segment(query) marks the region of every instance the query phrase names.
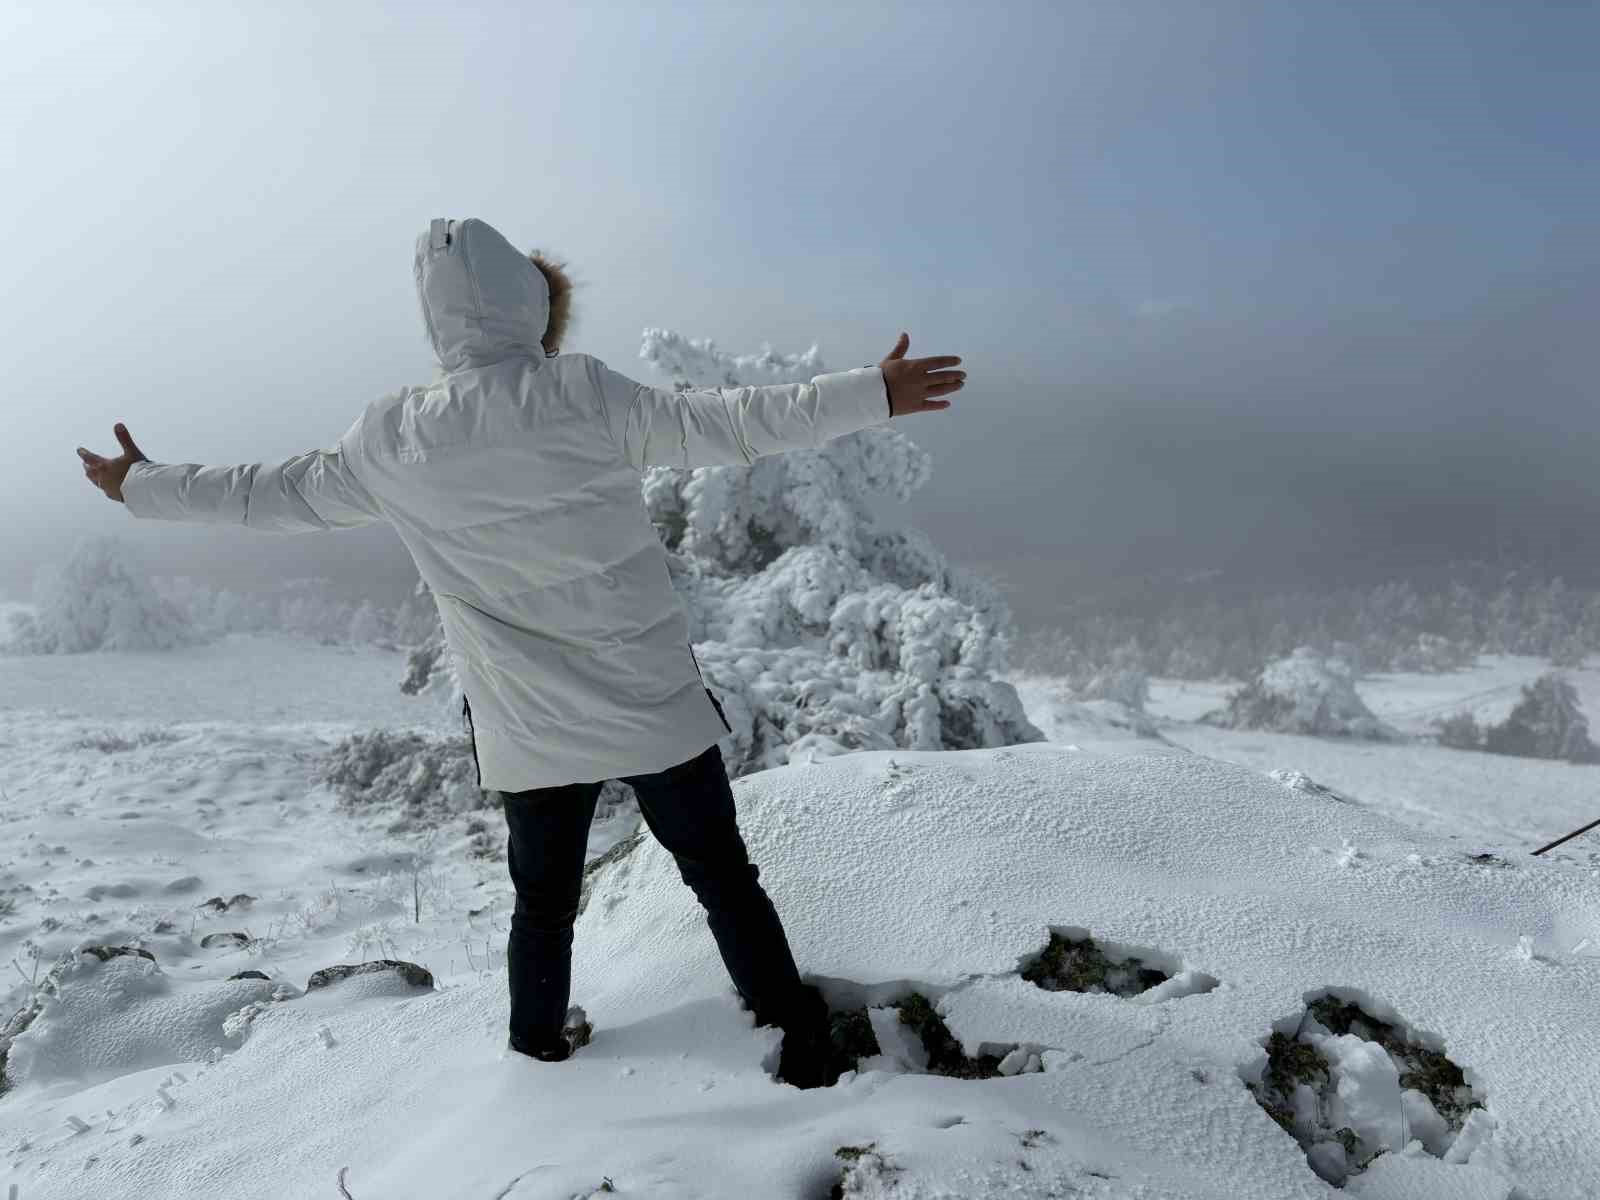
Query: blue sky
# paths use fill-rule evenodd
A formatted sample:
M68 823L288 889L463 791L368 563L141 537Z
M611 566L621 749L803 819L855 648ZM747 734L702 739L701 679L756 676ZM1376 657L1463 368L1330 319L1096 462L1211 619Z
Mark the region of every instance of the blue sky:
M1327 538L1353 558L1466 553L1487 511L1512 551L1547 552L1546 523L1596 511L1574 452L1598 432L1590 342L1600 268L1597 209L1600 7L1586 4L1170 3L535 5L10 5L1 16L0 129L19 164L0 200L13 241L0 308L13 364L13 468L0 485L6 589L16 594L70 532L113 529L138 541L166 571L200 557L218 569L403 572L404 554L387 534L264 544L240 534L137 527L84 484L71 447L109 448L111 422L124 419L154 459L251 462L329 443L367 400L429 371L408 268L411 237L433 215L480 215L520 242L566 255L582 283L572 344L637 374L638 330L662 324L734 349L822 347L830 364L876 361L904 327L915 353L963 353L972 380L953 412L907 426L936 456L937 476L909 515L965 560L986 562L1030 595L1086 573L1315 560ZM1522 441L1514 461L1494 457L1513 425Z

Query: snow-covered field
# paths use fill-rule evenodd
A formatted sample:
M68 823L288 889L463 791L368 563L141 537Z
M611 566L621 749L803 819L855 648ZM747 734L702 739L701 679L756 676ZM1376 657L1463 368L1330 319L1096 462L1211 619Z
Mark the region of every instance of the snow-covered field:
M1192 722L1221 705L1236 684L1152 680L1150 708L1165 739L1193 751L1265 771L1298 770L1318 781L1412 826L1488 849L1531 850L1600 816L1600 767L1460 752L1428 744L1394 744L1221 729ZM1467 710L1481 721L1502 721L1519 698L1521 687L1551 668L1539 659L1486 655L1474 669L1442 675L1379 675L1358 680L1358 692L1377 716L1410 736L1429 734L1432 720ZM1565 671L1591 720L1600 722L1600 669L1588 668ZM1600 867L1600 836L1566 847Z
M1600 769L1495 758L1419 745L1367 745L1214 729L1185 722L1214 706L1192 685L1154 687L1159 738L1119 725L1115 709L1058 706L1048 681L1019 681L1028 713L1058 744L955 753L872 752L764 772L735 784L743 828L802 965L838 1008L872 1007L880 1053L831 1088L801 1092L771 1079L779 1036L740 1011L695 901L653 841L600 871L577 931L573 996L595 1020L594 1042L561 1065L505 1056L503 945L512 895L503 862L469 856L468 813L427 836L386 832L395 812L347 813L315 779L316 757L345 733L445 719L397 690L400 655L240 635L169 653L0 658L0 951L13 988L0 1021L28 994L21 978L78 945L141 946L155 956L82 957L9 1055L13 1091L0 1098L0 1185L24 1199L339 1197L389 1198L754 1197L1313 1197L1333 1194L1246 1085L1262 1083L1270 1035L1303 1033L1336 1068L1322 1099L1299 1098L1384 1152L1344 1190L1365 1198L1575 1200L1600 1194L1600 1065L1591 1034L1600 987L1600 851L1581 840L1537 860L1526 849L1600 814ZM1461 1066L1476 1108L1457 1137L1371 1042L1309 1021L1306 1007L1330 994L1354 1003ZM1501 716L1539 665L1499 662L1462 675L1362 681L1361 694L1382 719L1414 732L1431 705ZM1136 997L1044 990L1021 976L1054 930L1157 967L1170 980ZM931 999L966 1055L1003 1054L1037 1069L981 1080L934 1075L886 1008L914 989ZM436 987L414 990L385 972L301 994L316 968L395 957L429 968ZM591 838L596 855L629 831L626 809ZM1271 778L1275 768L1302 771L1334 795ZM1580 692L1600 698L1600 675L1581 674Z

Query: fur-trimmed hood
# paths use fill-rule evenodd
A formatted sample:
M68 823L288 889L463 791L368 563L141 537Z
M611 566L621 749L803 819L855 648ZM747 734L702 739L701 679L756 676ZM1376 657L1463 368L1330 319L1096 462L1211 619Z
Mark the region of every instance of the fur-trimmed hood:
M436 219L417 240L414 267L419 299L429 339L445 372L485 366L515 356L543 359L542 339L550 318L550 295L544 272L491 226L475 217L462 220Z

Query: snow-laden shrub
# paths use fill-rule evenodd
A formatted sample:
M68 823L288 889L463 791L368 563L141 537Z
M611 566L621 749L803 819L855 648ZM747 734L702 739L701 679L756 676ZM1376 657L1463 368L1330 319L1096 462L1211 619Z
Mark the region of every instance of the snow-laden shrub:
M1463 711L1433 722L1439 746L1463 750L1483 750L1484 731L1471 711Z
M1083 700L1113 701L1139 713L1144 713L1149 697L1149 678L1141 666L1137 646L1120 647L1112 656L1111 661L1089 676L1077 690L1078 697Z
M153 579L152 584L162 597L176 607L197 630L209 637L238 633L282 632L331 645L374 645L391 649L397 648L396 621L405 610L393 612L369 598L357 602L338 596L327 578L305 578L285 580L269 591L257 594L242 594L186 576ZM410 645L415 637L397 644Z
M270 597L243 594L224 588L217 588L189 576L152 578L152 585L162 597L177 608L195 628L210 638L235 633L256 633L274 629L278 621Z
M391 645L391 619L387 613L373 604L370 600L364 600L351 615L346 625L345 640L354 645Z
M1227 708L1206 718L1212 723L1231 728L1267 730L1316 736L1388 739L1400 737L1397 732L1376 718L1356 693L1352 671L1341 659L1324 657L1308 647L1301 647L1285 658L1269 664L1257 678L1230 696Z
M883 496L904 501L930 477L931 460L898 430L879 427L831 442L824 449L769 456L749 466L649 470L643 481L644 504L662 539L675 585L687 603L697 658L733 729L722 745L733 775L851 750L970 748L1042 740L1010 685L995 678L1005 668L1009 612L991 584L949 563L921 532L877 529L870 508ZM646 329L641 356L681 387L802 382L826 370L815 347L801 355L760 354L736 357L669 331ZM449 692L449 703L460 704L438 626L413 654L402 690Z
M4 647L9 653L28 654L169 649L198 642L203 637L174 605L161 598L119 542L105 535L81 538L65 565L40 570L35 582L33 612L12 615L12 638Z
M1469 647L1436 634L1421 633L1415 643L1394 653L1389 664L1391 670L1402 672L1431 673L1448 673L1469 668L1475 664L1477 656Z
M1506 720L1485 730L1482 748L1491 753L1586 763L1600 761L1600 750L1590 738L1587 720L1581 709L1576 690L1568 680L1556 673L1546 673L1522 688L1522 697Z
M413 832L444 824L459 815L499 807L498 793L480 787L470 739L375 730L343 738L321 761L321 780L339 795L340 803L350 809L393 812L389 833ZM597 803L596 819L602 822L616 815L619 809L637 804L631 788L616 781L606 782ZM483 818L471 818L467 827L476 854L492 857L503 838L503 829L490 830Z
M322 781L338 793L341 803L350 808L392 809L398 812L391 829L397 832L437 825L455 815L486 806L489 794L479 788L471 746L466 737L439 738L412 732L398 733L375 730L345 737L322 759Z

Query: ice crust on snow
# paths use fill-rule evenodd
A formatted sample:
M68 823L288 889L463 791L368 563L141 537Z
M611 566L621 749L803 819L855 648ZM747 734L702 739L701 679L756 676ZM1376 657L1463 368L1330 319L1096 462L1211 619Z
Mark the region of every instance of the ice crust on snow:
M595 1041L564 1065L503 1062L504 976L467 981L404 1002L364 1001L357 1021L296 1000L276 1005L240 1048L172 1093L179 1103L141 1117L145 1143L98 1143L91 1181L99 1198L198 1193L227 1177L239 1198L328 1193L342 1164L356 1196L493 1195L521 1175L530 1195L587 1194L607 1174L622 1191L662 1198L824 1194L840 1177L839 1147L875 1144L901 1198L1085 1195L1271 1200L1328 1196L1295 1142L1260 1109L1243 1084L1265 1065L1265 1038L1333 987L1445 1048L1485 1099L1443 1160L1401 1145L1350 1183L1350 1194L1393 1200L1523 1196L1571 1200L1600 1193L1600 1064L1550 1032L1587 1029L1600 980L1600 960L1562 954L1527 963L1511 953L1520 932L1551 925L1600 932L1600 890L1588 872L1560 864L1492 872L1459 860L1446 843L1354 806L1299 793L1242 768L1190 755L1093 753L1036 745L954 753L865 753L748 776L734 784L743 831L805 973L848 1002L882 1005L914 988L929 996L969 1055L987 1043L1038 1046L1043 1071L974 1082L867 1068L831 1089L798 1093L767 1076L778 1038L738 1008L700 910L669 856L652 840L598 873L577 930L573 995L595 1021ZM1141 1003L1110 995L1041 991L1018 974L1054 925L1080 927L1113 945L1153 948L1217 982L1211 990ZM81 1195L83 1163L58 1151L20 1156L28 1200ZM1363 1059L1347 1102L1351 1117L1381 1131L1389 1077ZM1362 848L1359 872L1337 865L1345 842ZM40 1104L37 1117L60 1124L60 1110Z

